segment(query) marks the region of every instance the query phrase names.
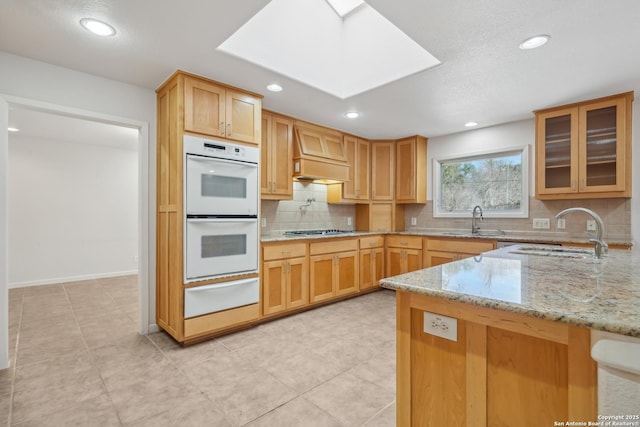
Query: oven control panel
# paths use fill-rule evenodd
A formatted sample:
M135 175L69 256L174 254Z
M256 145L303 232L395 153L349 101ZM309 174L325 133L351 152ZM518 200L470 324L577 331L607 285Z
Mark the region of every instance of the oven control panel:
M259 149L256 147L251 147L237 144L221 140L216 140L188 135L184 135L183 142L184 153L224 159L240 161L252 163L258 163L259 159Z

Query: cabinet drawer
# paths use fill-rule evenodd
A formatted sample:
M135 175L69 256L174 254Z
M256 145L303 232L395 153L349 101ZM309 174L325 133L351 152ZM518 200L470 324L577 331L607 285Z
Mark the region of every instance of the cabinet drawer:
M427 250L432 251L440 251L460 253L464 253L477 254L489 251L495 248L495 241L485 241L453 239L427 239L426 246Z
M384 243L384 237L382 236L371 236L367 237L361 237L359 240L360 249L365 249L377 247L383 247Z
M358 249L358 242L357 238L352 240L339 240L310 243L310 255L315 255L320 254L340 252L349 251Z
M258 278L247 279L224 282L203 286L191 287L184 290L184 317L189 318L257 303L259 301L260 283Z
M422 249L422 237L414 236L392 235L387 237L387 246L390 247L406 248L415 249Z
M263 260L266 261L287 258L306 256L306 243L297 243L295 244L277 245L273 245L263 246Z

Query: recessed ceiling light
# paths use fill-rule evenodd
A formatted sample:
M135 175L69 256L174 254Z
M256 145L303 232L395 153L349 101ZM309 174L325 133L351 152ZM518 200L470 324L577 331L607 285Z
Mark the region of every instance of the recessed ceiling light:
M10 132L17 132L20 130L17 128L13 127L9 127L6 129Z
M90 18L84 18L80 20L80 24L86 29L91 32L97 35L106 37L115 35L116 31L114 27L104 22Z
M340 17L343 18L350 13L363 4L364 4L364 0L327 0L327 2Z
M353 119L358 118L360 115L360 113L356 111L351 111L344 114L346 118Z
M272 92L279 92L283 90L283 88L281 85L274 83L267 85L267 90L268 90Z
M471 121L466 123L463 125L466 127L473 127L478 125L478 123L476 122Z
M519 48L523 50L533 49L541 46L547 43L550 38L550 35L538 35L528 38L520 43Z

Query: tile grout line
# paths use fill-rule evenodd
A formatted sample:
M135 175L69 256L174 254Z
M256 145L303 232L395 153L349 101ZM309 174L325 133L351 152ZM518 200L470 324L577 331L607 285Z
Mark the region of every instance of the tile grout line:
M63 282L61 284L72 311L76 324L80 332L80 335L85 346L85 350L90 358L92 367L95 371L100 379L103 386L106 394L116 415L121 426L125 425L122 421L113 401L106 385L104 379L101 374L99 369L96 367L94 359L90 349L86 341L76 314L76 311L72 303L70 298L66 287Z

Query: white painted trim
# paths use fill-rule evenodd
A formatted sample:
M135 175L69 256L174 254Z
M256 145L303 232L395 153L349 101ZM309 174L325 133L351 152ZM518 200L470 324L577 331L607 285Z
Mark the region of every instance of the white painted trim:
M154 323L155 324L150 324L148 328L148 333L156 333L161 331L161 329L158 325Z
M8 176L7 172L8 168L8 121L9 107L4 98L0 94L0 370L5 369L9 367L9 348L8 291L8 207L7 203L8 195Z
M150 279L154 277L151 270L154 263L150 262L154 257L150 250L150 236L153 232L152 226L155 222L150 216L152 199L149 190L150 155L151 143L149 136L149 123L133 119L36 100L4 94L0 94L0 104L6 103L30 109L64 115L77 118L96 121L128 127L137 128L139 132L139 147L138 154L139 176L139 214L138 222L139 244L138 253L140 266L138 274L139 302L139 333L148 334L150 321L149 317L151 302ZM3 198L0 202L0 227L4 228L0 236L0 304L1 315L8 312L1 305L6 298L8 308L8 292L7 253L3 249L7 243L7 203L5 199L7 191L6 187L2 193ZM8 353L8 326L8 322L3 322L7 327L0 330L0 369L2 366L2 353ZM0 122L8 123L8 105L3 108L0 105ZM2 174L6 174L7 165L6 152L4 157L0 147L0 166L2 166ZM8 137L6 132L0 132L0 146L6 151ZM0 175L0 184L2 184L2 175ZM7 336L3 343L4 333Z
M106 278L118 277L138 274L138 270L133 270L131 271L127 271L115 272L100 274L64 277L58 278L24 282L19 282L9 283L9 289L18 288L64 283L97 279Z

